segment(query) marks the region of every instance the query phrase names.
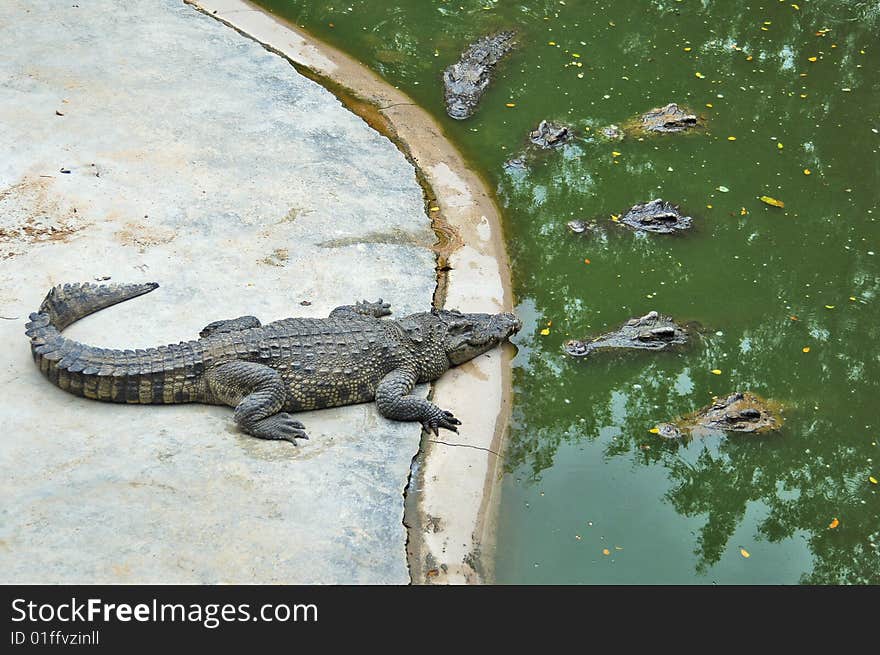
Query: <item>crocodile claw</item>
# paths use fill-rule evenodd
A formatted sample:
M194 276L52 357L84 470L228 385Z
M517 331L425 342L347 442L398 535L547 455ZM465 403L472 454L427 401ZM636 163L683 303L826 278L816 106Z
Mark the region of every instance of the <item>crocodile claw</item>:
M423 428L430 432L433 432L435 436L439 436L439 428L443 428L458 433L457 426L462 424L460 420L455 417L450 411L440 410L439 414L435 414L429 418L422 421Z
M285 412L284 411L257 422L248 432L254 436L265 439L276 440L285 440L297 446L297 439L309 440L309 438L302 423L296 420L289 414Z

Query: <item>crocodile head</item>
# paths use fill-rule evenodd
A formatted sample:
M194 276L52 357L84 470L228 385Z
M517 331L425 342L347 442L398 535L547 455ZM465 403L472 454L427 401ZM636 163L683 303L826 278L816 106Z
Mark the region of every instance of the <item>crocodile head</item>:
M488 314L477 313L469 314L453 310L439 310L435 315L445 329L442 338L443 347L451 365L457 365L467 361L499 345L521 329L523 323L512 313Z

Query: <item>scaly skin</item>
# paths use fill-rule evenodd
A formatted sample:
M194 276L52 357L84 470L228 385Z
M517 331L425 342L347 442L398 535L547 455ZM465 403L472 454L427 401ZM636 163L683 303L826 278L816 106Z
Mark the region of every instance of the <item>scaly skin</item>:
M566 341L563 347L568 354L577 357L584 357L595 351L615 349L651 350L658 351L688 344L688 334L686 329L675 323L671 317L661 315L654 310L641 317L632 318L618 329L595 338L589 341L573 340Z
M69 284L53 288L26 327L36 365L56 386L76 395L108 402L148 404L202 403L234 406L234 417L241 430L258 438L291 440L307 438L303 425L289 415L293 412L375 401L382 416L403 421L417 421L436 433L440 427L455 431L460 423L452 414L410 393L416 383L438 379L445 371L500 344L522 326L512 314L471 314L442 310L411 315L397 321L379 319L392 313L387 302L365 302L335 308L327 319L290 318L263 325L253 315L211 323L203 329L199 340L135 351L95 348L63 337L59 332L76 320L108 306L154 290L157 283L121 285Z
M450 117L459 120L467 119L475 112L480 99L490 82L492 72L496 64L512 49L515 32L505 31L479 39L468 47L461 55L459 61L447 68L443 74L447 112Z

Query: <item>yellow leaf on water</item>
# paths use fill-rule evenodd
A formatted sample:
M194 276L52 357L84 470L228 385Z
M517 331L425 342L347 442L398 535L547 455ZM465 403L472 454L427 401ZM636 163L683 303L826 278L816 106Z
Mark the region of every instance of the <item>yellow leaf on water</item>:
M511 103L506 103L506 107L511 108L515 107L516 106L515 103L509 102Z
M612 151L612 155L613 157L617 157L621 155L622 153L616 151Z
M705 77L702 73L698 72L696 72L694 76L700 79L706 78Z
M693 49L690 47L686 47L682 49L686 52L689 52Z
M869 480L871 483L872 484L877 485L878 483L878 479L870 475Z
M550 330L549 328L545 328L540 331L540 333L541 335L546 336L550 334Z
M606 548L602 550L603 555L610 555L610 550Z
M805 353L809 353L810 351L810 347L805 347L801 350Z
M778 144L777 142L777 148L781 150L782 148L783 150L784 146L780 141Z
M825 308L830 310L835 308L835 305L827 305L826 303Z
M777 207L784 208L785 205L783 201L767 196L761 196L760 200L766 204Z
M815 56L807 58L809 59L807 60L811 62L815 62L817 61L817 57Z
M710 372L713 374L717 375L721 375L722 373L723 372L719 369L712 369Z
M839 525L839 520L835 517L828 526L829 529L836 529Z
M655 434L659 434L660 430L658 429L660 428L654 427L650 429L649 428L649 433Z
M706 105L705 106L709 108L713 108L713 104L711 103L706 103Z
M804 176L805 175L809 175L811 174L811 170L807 168L806 167L803 171Z
M736 137L734 136L728 136L727 139L729 141L735 141L736 139Z
M748 214L748 212L746 208L742 207L740 211L740 215L744 215L743 216Z
M741 547L740 550L741 556L744 558L748 558L750 557L750 553L745 549Z

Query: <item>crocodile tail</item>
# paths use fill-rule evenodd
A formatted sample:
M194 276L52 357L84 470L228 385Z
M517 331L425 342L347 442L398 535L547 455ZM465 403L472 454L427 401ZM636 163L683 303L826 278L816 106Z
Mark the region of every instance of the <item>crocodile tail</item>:
M193 382L202 363L200 349L194 342L140 350L118 350L93 347L62 336L61 331L77 320L102 309L149 292L158 287L156 283L101 285L87 283L58 285L49 292L37 312L30 314L26 329L35 362L52 383L75 395L107 401L128 403L159 404L197 400Z
M79 319L105 308L124 301L150 292L159 287L156 282L149 283L101 285L89 283L59 285L50 290L40 307L38 313L48 315L50 324L60 332Z

